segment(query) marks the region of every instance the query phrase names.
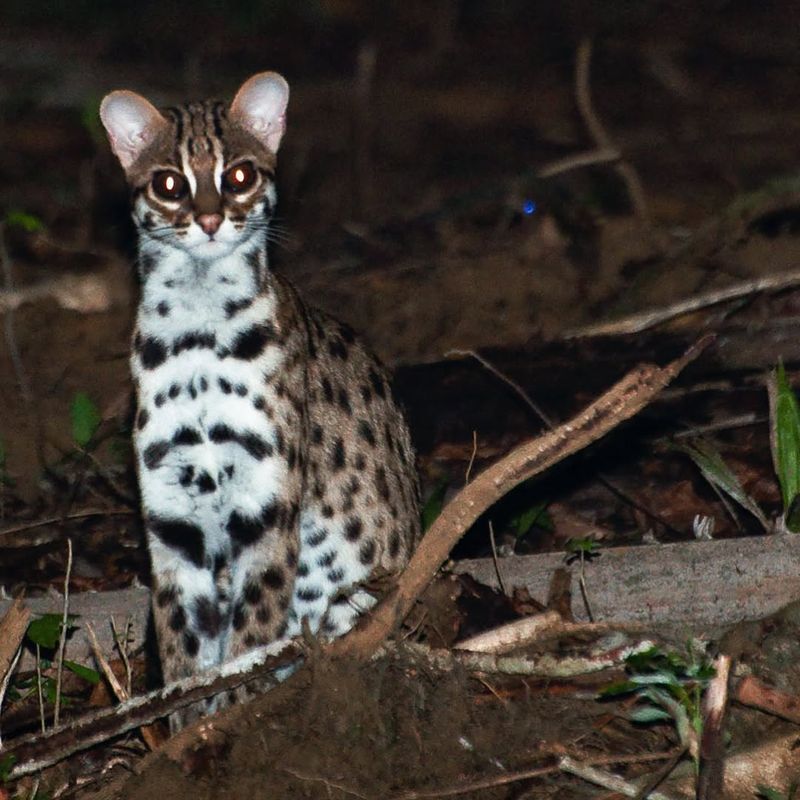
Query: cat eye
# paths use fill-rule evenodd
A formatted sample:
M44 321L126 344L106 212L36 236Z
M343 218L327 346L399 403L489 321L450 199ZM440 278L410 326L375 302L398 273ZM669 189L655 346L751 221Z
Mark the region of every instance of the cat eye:
M251 188L254 184L257 177L257 173L254 165L250 162L241 162L228 169L223 175L223 185L225 189L234 193L241 193Z
M188 184L184 176L177 172L170 170L164 170L154 173L152 180L152 188L156 195L163 199L170 200L178 200L186 194L188 188Z

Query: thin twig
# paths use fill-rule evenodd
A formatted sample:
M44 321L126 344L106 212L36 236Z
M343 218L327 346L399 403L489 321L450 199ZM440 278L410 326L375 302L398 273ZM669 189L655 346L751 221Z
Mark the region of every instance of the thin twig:
M493 561L498 581L501 591L504 595L508 595L507 588L504 582L500 568L499 563L496 546L495 537L492 521L490 520L488 524Z
M611 150L616 149L608 133L594 110L591 98L590 81L590 68L592 52L592 39L585 36L579 44L576 55L575 80L576 103L581 117L597 147L602 150ZM643 187L635 169L622 158L616 164L615 168L626 186L634 212L641 222L648 228L653 227Z
M37 642L36 647L36 664L37 686L38 704L39 708L41 732L44 734L46 730L44 703L42 682L41 659L40 646Z
M111 617L111 626L116 645L125 669L126 675L126 686L127 694L130 695L132 690L132 671L130 661L128 655L128 645L132 623L130 616L126 619L124 634L121 636L117 631L113 614Z
M469 462L467 468L465 476L465 485L469 484L471 476L471 471L474 464L475 459L477 451L477 432L473 429L473 441L472 450Z
M6 342L19 387L20 393L26 405L31 406L33 402L32 394L19 349L14 326L14 309L8 308L5 315L4 325ZM14 289L14 282L11 261L5 241L5 234L6 226L5 222L0 222L0 268L2 269L5 292L11 293Z
M61 516L52 517L32 522L21 524L0 530L0 537L33 529L50 525L60 524L67 521L79 520L99 516L132 516L138 513L132 509L112 509L108 510L87 510L76 512Z
M628 797L635 797L639 790L635 785L618 775L578 761L568 756L564 756L559 762L559 766L562 771L575 775L586 781L622 794ZM651 792L648 796L650 800L674 800L672 796L659 792Z
M511 388L538 417L550 429L554 428L556 424L530 396L521 385L502 372L475 350L450 349L443 354L445 358L453 356L457 356L462 357L469 356L475 359L486 369L496 377Z
M647 310L619 319L568 330L561 335L565 339L623 335L639 333L678 317L712 306L762 292L777 292L800 285L800 270L792 270L741 282L722 288L693 296L664 307ZM677 264L672 269L678 269Z
M56 668L56 692L54 710L53 726L57 727L59 723L63 666L68 627L69 597L69 585L70 581L73 557L73 551L71 538L67 538L67 544L68 552L65 578L64 583L64 593L62 622L60 634Z
M589 597L588 588L586 583L585 570L585 551L581 548L579 552L579 561L580 565L579 570L579 585L589 621L594 623L594 617Z
M550 178L563 173L584 167L617 162L621 157L621 153L615 147L607 147L579 153L555 160L545 165L537 170L537 177L544 179Z

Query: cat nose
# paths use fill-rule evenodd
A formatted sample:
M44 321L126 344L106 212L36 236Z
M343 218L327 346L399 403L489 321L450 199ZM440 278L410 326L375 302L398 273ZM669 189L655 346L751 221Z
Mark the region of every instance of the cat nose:
M218 230L223 220L223 216L217 213L210 214L201 214L196 219L197 223L208 236L213 236Z

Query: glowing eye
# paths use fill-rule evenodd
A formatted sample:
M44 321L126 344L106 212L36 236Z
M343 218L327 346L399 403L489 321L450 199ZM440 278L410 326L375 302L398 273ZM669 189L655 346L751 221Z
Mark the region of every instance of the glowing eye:
M164 199L171 200L178 200L186 194L188 187L187 181L180 173L168 170L164 170L155 173L152 179L152 187L155 194Z
M257 176L257 171L251 162L243 162L228 169L223 176L223 184L225 189L234 193L241 193L251 188L255 183Z

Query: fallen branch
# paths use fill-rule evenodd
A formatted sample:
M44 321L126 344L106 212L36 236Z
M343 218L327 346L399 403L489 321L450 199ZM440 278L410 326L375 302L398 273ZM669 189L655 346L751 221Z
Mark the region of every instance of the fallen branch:
M700 747L700 772L698 778L697 800L717 800L722 794L724 783L724 759L725 753L724 730L724 719L728 704L729 691L728 686L731 671L732 659L730 655L722 654L715 659L715 675L709 684L703 701L703 726Z
M588 764L579 762L569 756L565 756L559 761L559 766L562 771L575 775L586 781L600 786L628 797L636 797L639 791L636 785L617 775L606 770L602 770ZM672 796L654 790L647 795L648 800L673 800Z
M541 473L597 440L642 409L696 357L709 342L708 338L691 348L680 358L663 368L647 365L637 367L577 416L553 430L523 444L479 475L448 504L425 535L393 591L379 603L364 623L326 648L332 655L351 655L368 658L401 622L449 554L452 548L482 513L517 485Z
M13 755L16 764L8 777L12 780L40 771L76 753L136 728L146 725L192 703L256 680L266 674L297 659L301 652L296 645L283 641L257 649L221 666L169 684L163 688L131 699L121 704L86 715L44 733L22 737L0 752L4 756Z
M21 596L16 598L0 622L0 685L6 679L26 632L31 614L30 610L23 605L23 600ZM2 693L0 693L0 703L2 700Z
M388 644L378 649L374 657L380 657L386 654L402 652L424 661L434 669L447 672L458 666L470 672L558 679L564 679L587 675L622 666L628 657L646 651L655 645L652 640L641 640L634 643L612 648L591 656L559 656L547 654L533 656L523 655L505 656L492 653L459 651L452 651L445 649L433 649L424 644L407 642L401 645Z
M708 307L762 292L775 292L800 285L800 269L774 274L738 283L702 294L698 294L665 307L640 312L620 319L569 330L563 333L563 339L587 338L640 333L667 321Z
M796 723L800 725L800 699L797 695L781 692L764 684L753 676L745 676L736 686L733 693L733 699L740 704L751 707Z

